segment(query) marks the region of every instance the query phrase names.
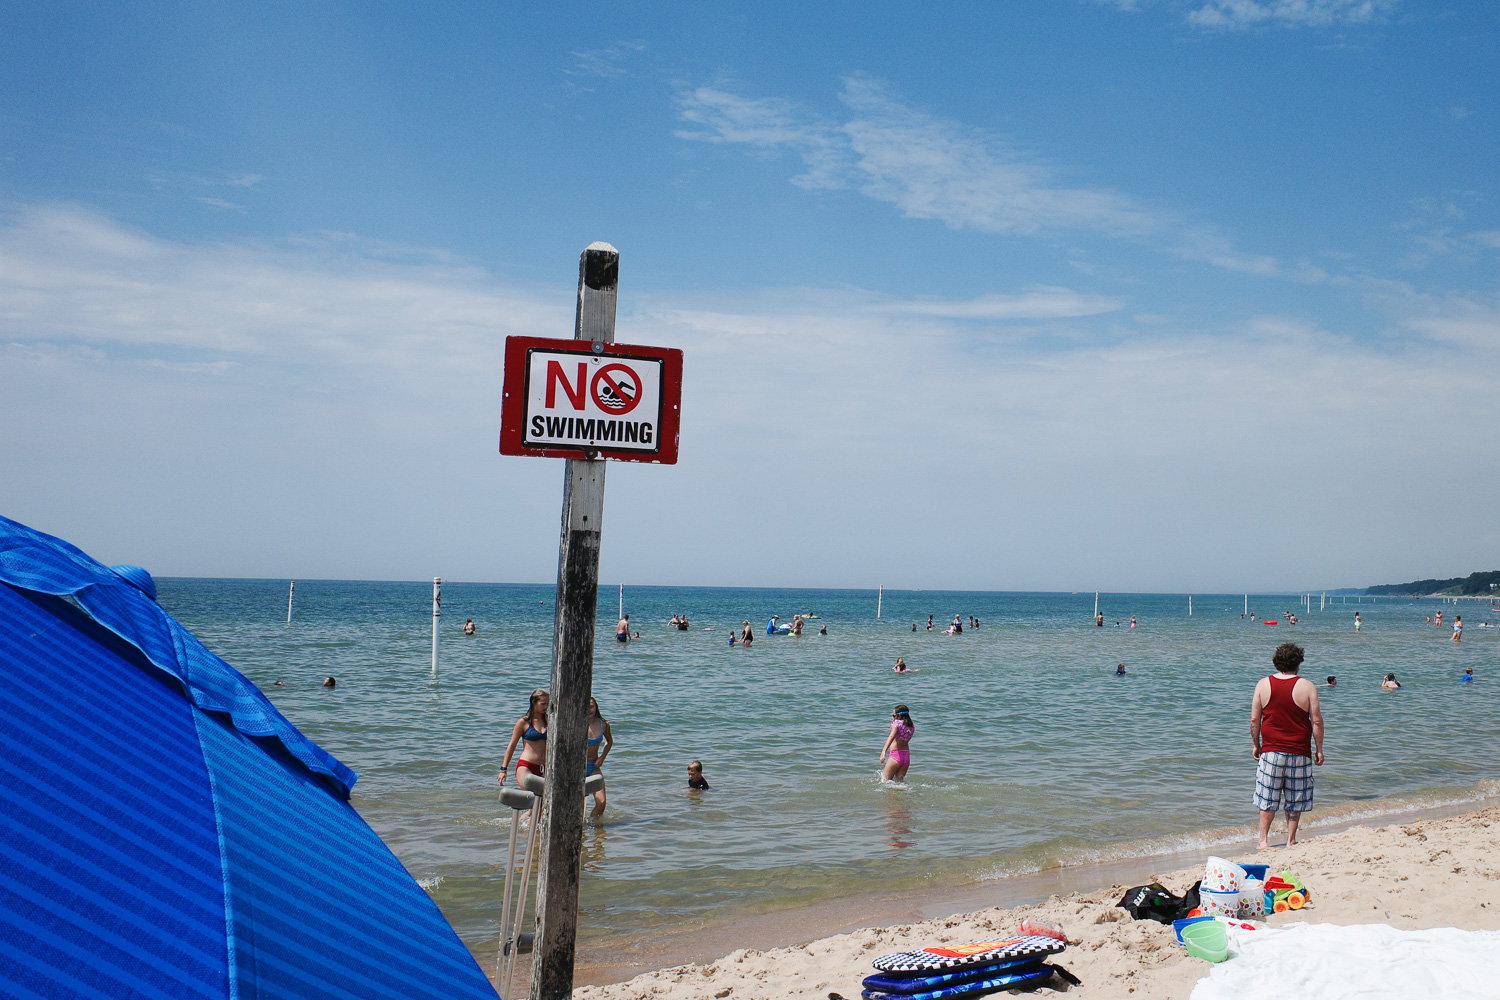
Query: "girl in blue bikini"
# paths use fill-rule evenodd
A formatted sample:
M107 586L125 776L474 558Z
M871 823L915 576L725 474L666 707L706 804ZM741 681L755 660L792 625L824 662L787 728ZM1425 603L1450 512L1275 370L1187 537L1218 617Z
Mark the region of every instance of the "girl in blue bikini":
M528 713L516 722L511 738L506 748L499 782L503 786L510 768L511 759L518 743L522 744L521 756L516 767L518 782L522 767L539 776L544 774L547 728L547 711L551 695L544 689L539 688L534 690L530 698Z
M602 716L596 699L591 697L589 701L589 722L587 742L587 759L586 776L601 770L605 758L612 748L613 742L610 725ZM601 817L605 810L606 796L603 785L594 795L595 804L591 812L592 817Z

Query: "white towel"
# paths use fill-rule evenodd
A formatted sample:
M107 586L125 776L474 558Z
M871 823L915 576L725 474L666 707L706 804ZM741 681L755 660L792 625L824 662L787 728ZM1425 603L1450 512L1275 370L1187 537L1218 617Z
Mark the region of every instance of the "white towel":
M1281 928L1244 931L1230 928L1231 959L1219 964L1195 986L1190 1000L1238 1000L1259 996L1283 996L1339 1000L1407 1000L1420 997L1429 1000L1500 1000L1500 931L1468 931L1451 928L1401 931L1383 924L1345 926L1301 923Z

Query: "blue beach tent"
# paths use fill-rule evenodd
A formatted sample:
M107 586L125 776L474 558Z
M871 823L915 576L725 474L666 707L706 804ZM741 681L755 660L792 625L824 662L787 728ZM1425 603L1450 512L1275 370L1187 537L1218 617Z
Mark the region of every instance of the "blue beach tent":
M205 647L156 604L151 576L137 567L106 567L67 543L0 516L0 996L20 998L401 998L496 998L492 987L436 906L347 801L356 774L300 733L249 680Z

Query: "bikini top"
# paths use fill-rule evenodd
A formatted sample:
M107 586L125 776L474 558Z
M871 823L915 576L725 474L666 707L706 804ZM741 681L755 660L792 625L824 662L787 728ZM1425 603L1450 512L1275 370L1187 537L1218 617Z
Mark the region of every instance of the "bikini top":
M597 737L589 737L586 744L590 747L596 747L601 745L605 739L602 733Z
M896 739L904 741L909 741L914 733L914 726L899 719L892 719L892 727L895 731Z
M546 732L536 730L528 718L527 724L527 728L523 735L523 740L530 742L543 741L547 738Z

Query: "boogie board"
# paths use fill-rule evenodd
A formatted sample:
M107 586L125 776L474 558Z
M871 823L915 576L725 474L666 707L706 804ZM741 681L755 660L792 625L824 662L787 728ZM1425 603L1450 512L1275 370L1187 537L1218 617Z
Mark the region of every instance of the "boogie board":
M904 978L960 971L1026 957L1039 958L1059 953L1067 947L1064 941L1039 935L1024 935L1015 937L954 946L939 946L878 957L871 963L878 971Z
M1003 975L1032 971L1045 960L1041 956L1026 956L957 972L923 976L871 975L863 980L862 985L865 990L892 995L909 995L927 992L942 988L968 984L979 980L996 978Z
M968 983L915 994L894 994L863 989L861 996L866 1000L957 1000L968 997L975 997L1005 989L1012 989L1030 984L1038 984L1052 975L1053 969L1049 966L1044 965L1024 972L1002 974L990 979L972 981Z

